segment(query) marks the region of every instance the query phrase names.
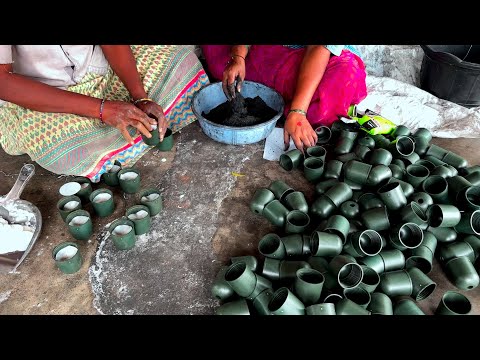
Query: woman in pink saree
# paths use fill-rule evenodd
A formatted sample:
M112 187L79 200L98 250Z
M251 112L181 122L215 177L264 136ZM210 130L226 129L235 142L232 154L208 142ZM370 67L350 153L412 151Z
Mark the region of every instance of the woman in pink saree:
M217 80L221 80L227 97L231 98L235 96L235 90L241 91L242 80L255 81L275 89L282 95L285 101L285 114L284 139L287 146L291 137L298 149L315 145L317 138L314 129L321 125L329 126L341 116L346 116L350 105L357 104L367 96L365 66L357 49L351 45L310 45L306 46L296 45L203 45L202 50L211 76Z

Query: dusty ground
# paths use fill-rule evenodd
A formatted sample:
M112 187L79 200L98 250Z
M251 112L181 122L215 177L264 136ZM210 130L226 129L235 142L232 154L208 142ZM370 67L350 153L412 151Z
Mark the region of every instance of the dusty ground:
M228 261L230 257L249 254L258 255L257 244L262 235L274 229L266 220L251 213L247 207L255 189L268 186L273 179L284 179L293 187L304 192L310 201L313 195L312 188L301 175L295 177L281 169L276 162L262 160L262 144L237 147L223 145L208 139L195 123L174 136L177 146L171 153L150 152L136 164L142 175L142 185L156 187L164 192L165 212L154 221L159 242L148 238L141 238L134 252L117 255L108 240L104 240L105 225L122 214L136 200L131 196L124 200L121 192L114 188L116 211L111 217L94 221L94 236L86 243L78 242L85 262L80 271L72 275L64 275L56 268L51 255L52 248L60 242L72 240L55 206L59 198L58 189L68 179L48 172L37 166L35 177L24 191L22 198L38 205L44 220L42 233L29 256L16 273L0 275L0 314L98 314L97 308L103 313L212 313L215 305L209 294L210 285L218 268ZM22 165L30 160L27 156L8 156L0 149L0 194L8 193ZM479 164L480 140L466 139L435 139L434 143L445 147L465 157L472 164ZM428 275L439 285L434 294L419 304L425 312L431 313L445 290L453 288L437 269ZM100 262L104 265L103 269L107 274L94 285L97 296L93 293L89 275ZM173 222L183 211L188 215L185 222L196 223L194 235L184 236L189 226ZM480 314L480 288L465 293L474 302L474 313ZM140 254L157 254L159 258ZM237 172L244 176L234 176L231 172ZM198 148L190 146L195 140ZM192 149L198 152L191 156ZM164 237L166 230L170 237ZM100 243L103 247L97 252ZM126 266L114 266L122 263ZM125 281L125 286L118 281Z

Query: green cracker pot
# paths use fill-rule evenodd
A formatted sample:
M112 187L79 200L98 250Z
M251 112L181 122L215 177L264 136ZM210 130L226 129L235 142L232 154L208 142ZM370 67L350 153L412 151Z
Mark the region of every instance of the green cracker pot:
M313 305L319 301L322 292L323 286L325 279L323 275L318 271L310 268L302 268L297 270L293 285L293 290L295 294L302 301L305 306Z
M133 248L135 245L136 240L134 224L133 222L125 217L115 220L109 227L108 231L110 232L110 236L115 246L119 250L127 250ZM126 225L131 227L131 231L127 233L115 233L116 226Z
M307 156L310 157L315 157L319 158L323 161L325 161L326 156L327 152L325 148L322 146L311 146L313 147L308 147L305 151Z
M246 298L252 294L254 290L257 281L256 276L248 266L245 262L238 262L229 266L225 274L225 279L232 289L240 296Z
M306 315L336 315L335 308L335 304L331 303L319 303L321 304L316 304L306 307L305 311Z
M294 191L294 189L284 182L280 180L275 180L270 184L269 189L275 196L277 200L283 201L285 197L289 194Z
M148 188L146 189L141 190L138 194L139 203L148 207L150 214L151 218L152 217L160 213L163 208L163 202L162 197L158 189L152 188ZM146 199L146 200L141 198L145 198L153 194L157 194L159 195L156 199L150 200Z
M161 141L156 145L156 149L163 152L169 151L173 148L174 144L173 134L171 129L167 128L167 129L164 135L163 141Z
M83 262L82 257L78 248L77 244L70 242L64 242L54 247L52 252L52 256L54 260L56 265L60 271L66 274L72 274L78 271L81 267ZM71 257L63 259L55 259L58 252L67 246L71 246L76 248L77 252Z
M65 222L68 215L73 211L82 209L82 205L81 200L80 198L74 195L70 196L69 196L61 198L57 203L57 208L64 222ZM77 206L71 209L64 209L65 204L69 203L70 201L74 201L79 202Z
M288 210L279 200L275 199L266 205L263 211L263 216L270 222L274 225L279 227L283 227L285 225L285 221L286 217L289 212Z
M258 265L258 261L255 256L249 255L245 256L232 257L231 260L230 258L232 264L239 262L245 262L248 268L254 272L257 271Z
M109 216L113 213L115 208L114 199L112 191L105 189L99 189L94 191L90 194L89 199L92 205L97 216L101 217L105 217ZM96 197L101 194L107 194L111 197L107 200L102 202L94 201Z
M291 210L298 210L304 213L308 213L309 208L307 202L303 193L298 191L294 191L286 196L284 202L287 207Z
M256 190L252 199L250 203L250 209L253 213L261 215L263 214L263 211L266 205L275 199L275 195L268 189L264 188L261 188Z
M219 271L212 285L211 292L213 296L217 299L221 301L225 301L233 297L235 293L228 283L226 281L224 276L226 272L229 267L224 265Z
M277 290L273 295L268 305L268 310L274 315L305 315L305 307L303 303L286 287L282 287Z
M399 300L395 303L393 315L425 315L425 314L412 299L407 298L403 298Z
M148 207L147 207L143 205L136 205L131 207L126 210L126 217L129 218L134 224L134 228L136 236L137 235L141 235L146 233L150 230L151 224L151 218ZM130 216L132 216L136 213L143 210L147 212L147 216L143 218L139 219L130 219Z
M438 315L466 315L470 314L472 307L470 300L464 295L458 292L454 291L447 291L442 297L436 309L435 314Z
M369 314L371 313L361 306L348 299L342 298L344 299L339 300L335 305L336 314L339 315L371 315Z
M226 303L218 307L215 311L215 315L250 315L250 311L249 310L248 305L245 299L241 299Z
M480 281L479 276L473 265L470 260L466 257L460 257L449 260L444 266L446 275L451 282L458 288L464 290L471 290L477 287Z
M81 185L81 189L74 195L78 196L81 199L83 204L85 204L89 202L89 196L93 190L92 187L91 182L88 178L79 176L81 177L76 177L72 179L72 182L76 182L80 184Z
M69 214L66 218L66 223L68 227L70 233L75 239L80 240L88 240L93 233L93 226L89 212L84 210L75 210ZM87 223L79 224L70 224L73 219L78 216L83 216L88 217Z
M367 310L371 312L372 315L393 315L393 305L391 299L386 295L382 293L378 292L371 293L371 300L368 306L367 305Z
M136 169L132 168L128 167L130 168L124 168L117 173L117 175L119 179L119 184L123 191L128 194L132 194L137 192L140 188L141 183L139 182L141 181L140 176L140 172ZM131 172L135 173L139 176L133 179L123 179L121 178L122 174L126 173L130 173Z
M412 295L413 290L413 286L412 281L409 274L406 270L396 270L398 271L385 272L380 275L380 288L383 293L387 295L391 298L403 295L408 296Z
M408 273L412 282L413 288L411 296L417 301L420 301L425 299L433 293L436 288L437 284L426 275L419 269L415 267L412 267L407 270Z
M303 153L299 150L298 149L294 149L282 154L281 153L279 160L280 166L284 169L288 171L292 171L292 170L297 168L302 165L304 157Z
M259 252L265 257L270 258L281 260L286 257L286 250L284 245L281 239L277 234L273 233L269 233L262 237L258 245Z

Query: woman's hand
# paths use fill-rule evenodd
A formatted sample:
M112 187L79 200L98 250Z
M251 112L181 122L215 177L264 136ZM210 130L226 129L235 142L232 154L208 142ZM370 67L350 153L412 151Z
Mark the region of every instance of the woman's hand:
M164 135L167 129L168 124L167 123L162 107L156 103L152 101L142 101L138 103L137 102L136 107L138 108L150 117L157 121L160 141L163 141Z
M284 135L285 149L289 149L288 148L290 141L290 137L292 138L297 148L298 149L303 152L304 147L308 147L313 146L316 144L318 137L317 135L308 121L305 115L294 112L289 113L285 122L284 129Z
M244 78L246 73L245 68L245 60L240 56L233 56L229 62L223 73L222 87L224 92L226 96L229 101L235 98L235 91L240 92ZM234 85L236 80L236 86Z
M142 134L151 139L150 131L152 130L151 125L157 124L156 120L147 116L147 114L132 104L130 103L119 101L105 101L103 111L103 120L106 124L116 128L120 131L126 140L133 146L134 142L127 129L129 125L134 127Z

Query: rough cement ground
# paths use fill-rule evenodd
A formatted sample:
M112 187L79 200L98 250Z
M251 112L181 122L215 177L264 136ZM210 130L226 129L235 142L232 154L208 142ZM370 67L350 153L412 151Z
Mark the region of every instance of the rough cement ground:
M307 200L312 201L313 189L299 172L287 173L274 162L262 160L263 144L235 147L217 143L204 136L196 122L174 136L178 149L170 153L149 152L135 165L142 173L142 185L162 188L165 210L154 219L154 228L149 234L138 238L136 248L126 252L116 251L108 238L104 240L105 225L123 214L126 208L135 202L133 196L123 200L121 192L114 188L116 211L111 217L94 221L94 234L88 243L78 242L85 261L80 271L72 275L64 275L56 269L51 257L52 247L63 241L72 240L54 205L60 197L57 189L67 181L36 166L36 175L21 197L38 205L44 219L42 234L28 257L15 274L0 275L0 314L97 314L95 307L105 314L211 314L217 303L210 297L210 286L218 269L232 257L249 254L258 256L257 243L264 234L276 230L265 219L250 212L247 206L256 188L268 186L272 180L283 179L293 187L306 193ZM28 156L10 156L1 151L0 156L0 193L4 194L11 188L23 163L30 162ZM435 139L434 143L447 148L467 158L470 164L479 164L480 139ZM428 314L432 313L445 290L453 288L437 265L429 275L438 285L433 295L418 304ZM474 305L473 314L480 314L480 287L468 292L461 291L468 296ZM231 172L237 172L245 176L234 177ZM92 281L91 286L88 271L90 266Z

